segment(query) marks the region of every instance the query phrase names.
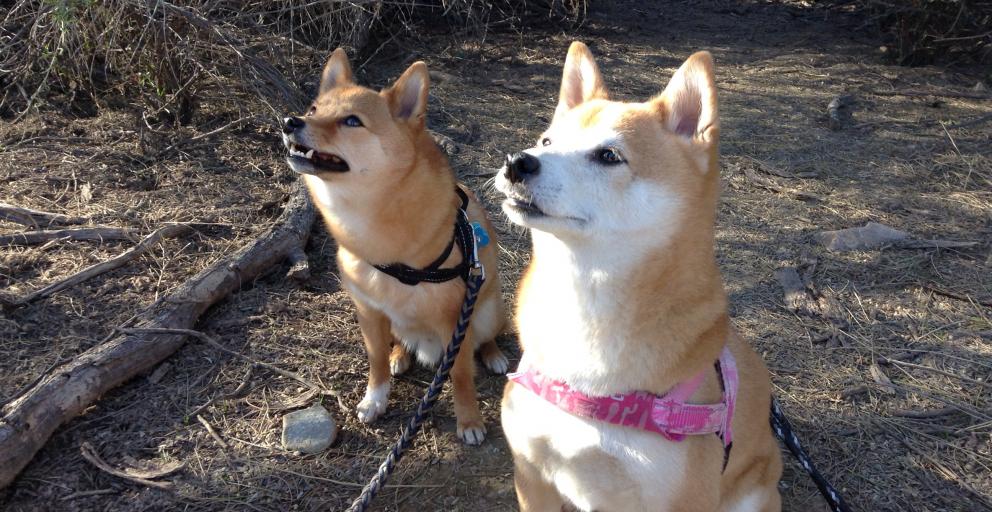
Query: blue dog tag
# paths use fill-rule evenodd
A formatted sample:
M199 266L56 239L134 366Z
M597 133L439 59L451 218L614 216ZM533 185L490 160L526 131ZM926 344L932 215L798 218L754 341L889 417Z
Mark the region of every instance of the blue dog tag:
M476 239L478 247L480 248L484 247L489 244L490 240L488 234L483 226L478 222L471 222L471 227L472 225L474 235Z

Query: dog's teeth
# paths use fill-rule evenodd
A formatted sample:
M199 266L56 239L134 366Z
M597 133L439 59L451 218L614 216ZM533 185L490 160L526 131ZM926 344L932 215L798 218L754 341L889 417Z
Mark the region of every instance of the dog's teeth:
M304 158L310 159L314 156L315 152L315 150L311 149L304 155L306 157Z

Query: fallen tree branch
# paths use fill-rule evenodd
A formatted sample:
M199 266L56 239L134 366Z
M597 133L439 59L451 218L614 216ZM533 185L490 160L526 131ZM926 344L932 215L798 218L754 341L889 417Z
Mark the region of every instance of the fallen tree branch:
M89 442L83 442L80 447L80 451L83 458L99 469L113 476L146 486L166 490L171 490L174 485L170 482L160 482L131 475L123 471L117 470L101 459Z
M0 489L9 485L58 427L81 413L108 391L138 375L149 371L184 345L187 336L175 334L130 334L118 333L81 354L74 360L54 370L19 398L0 409ZM201 315L216 302L247 285L274 265L283 261L294 248L306 245L314 218L314 210L300 181L277 224L234 254L213 264L138 315L134 324L140 328L162 328L191 329Z
M143 254L163 239L172 238L189 232L191 228L185 225L177 224L162 227L156 230L142 240L138 244L117 256L109 260L92 265L64 279L28 294L21 298L13 300L12 306L22 306L39 299L47 297L62 290L75 286L94 277L118 268L137 257Z
M40 211L16 206L5 203L0 203L0 220L4 220L36 228L57 225L69 225L84 224L90 220L84 217L72 217L61 214Z
M96 227L85 228L38 231L32 231L12 234L0 235L0 247L36 245L54 240L98 241L123 240L133 240L139 230L130 228Z

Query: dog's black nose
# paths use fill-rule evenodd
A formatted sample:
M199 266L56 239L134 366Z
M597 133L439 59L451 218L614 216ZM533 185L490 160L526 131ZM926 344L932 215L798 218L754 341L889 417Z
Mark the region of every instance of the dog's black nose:
M530 176L538 174L540 167L540 163L539 159L525 152L519 152L512 155L507 155L506 168L506 178L512 183L518 183Z
M283 133L290 134L294 132L298 129L303 127L305 124L304 120L298 117L292 116L284 118Z

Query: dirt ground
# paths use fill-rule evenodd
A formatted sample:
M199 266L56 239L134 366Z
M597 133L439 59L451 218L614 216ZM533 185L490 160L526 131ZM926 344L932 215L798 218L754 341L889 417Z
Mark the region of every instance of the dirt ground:
M724 192L719 218L718 247L737 327L769 363L777 395L815 460L858 511L992 511L992 101L973 97L982 69L902 68L887 64L879 42L857 30L862 20L797 4L714 2L595 2L582 27L494 31L469 39L437 31L387 44L358 71L360 81L379 87L415 59L426 59L434 73L428 126L450 138L453 164L462 179L487 200L501 239L507 303L528 257L528 236L502 218L489 180L505 152L529 146L551 118L565 51L573 38L590 43L614 97L640 101L659 91L682 59L699 48L714 52L721 98ZM146 305L272 225L294 178L284 165L274 113L254 97L214 92L203 99L192 126L171 132L144 125L139 103L111 98L93 118L49 108L18 123L0 124L0 199L22 206L92 217L94 223L152 230L166 222L201 222L196 234L167 242L132 264L22 309L0 313L0 400L11 396L47 369L91 347ZM138 378L111 393L57 433L12 486L0 493L0 510L341 510L370 477L433 373L421 367L396 380L387 415L368 427L326 399L342 430L335 445L320 455L287 454L278 447L282 415L320 400L296 383L261 370L252 372L243 397L218 401L200 413L228 443L224 449L190 413L245 381L248 364L192 341L153 375ZM198 326L233 350L288 369L342 392L349 409L361 398L367 365L351 303L337 283L332 241L316 226L308 251L315 276L302 287L274 272L212 309ZM480 372L479 393L490 436L481 447L466 447L456 441L450 398L443 397L424 431L376 503L376 510L515 510L510 456L498 424L498 405L504 378ZM131 243L68 242L0 250L0 289L21 295L125 250ZM979 242L966 249L885 249L839 253L826 251L812 236L819 231L860 226L871 220L923 238ZM172 492L139 486L98 471L79 455L85 441L115 466L182 461ZM795 265L826 306L822 315L798 315L787 310L775 271ZM781 486L787 511L822 510L822 500L789 455ZM304 87L312 87L323 58L298 49L295 60L278 64ZM838 131L828 128L827 104L843 93L853 97L852 114ZM241 118L246 121L209 138L188 140ZM515 363L519 356L512 335L500 341ZM19 231L19 225L0 223L2 233Z

